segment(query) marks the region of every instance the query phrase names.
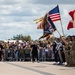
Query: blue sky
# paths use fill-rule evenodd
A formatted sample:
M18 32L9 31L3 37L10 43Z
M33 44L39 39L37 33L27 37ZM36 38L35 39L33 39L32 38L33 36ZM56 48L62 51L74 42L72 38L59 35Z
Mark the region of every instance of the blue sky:
M0 0L0 40L3 40L1 39L5 40L13 37L14 35L19 34L27 35L31 35L32 39L36 40L37 39L43 34L43 31L41 30L37 30L37 26L33 20L37 19L35 18L39 18L41 17L50 10L54 8L58 3L59 5L60 13L61 15L62 23L64 30L65 35L71 35L75 34L74 31L75 33L75 28L68 30L67 31L67 26L68 22L72 19L71 18L68 14L68 12L75 9L75 0L53 0L55 1L51 0L46 1L48 0ZM55 21L55 25L61 34L62 34L61 25L60 26L60 21L56 22ZM54 36L60 37L58 36L60 35L56 32L54 32Z

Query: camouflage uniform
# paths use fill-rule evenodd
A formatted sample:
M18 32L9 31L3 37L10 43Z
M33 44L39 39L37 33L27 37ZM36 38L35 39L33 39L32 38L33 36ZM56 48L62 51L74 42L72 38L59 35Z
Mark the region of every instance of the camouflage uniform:
M65 51L64 49L66 61L67 62L67 66L71 66L72 62L72 57L71 53L72 49L72 41L71 41L66 45L65 46Z
M72 48L70 54L71 52L71 58L72 60L71 63L72 61L71 65L74 66L75 66L75 41L73 41L72 44Z

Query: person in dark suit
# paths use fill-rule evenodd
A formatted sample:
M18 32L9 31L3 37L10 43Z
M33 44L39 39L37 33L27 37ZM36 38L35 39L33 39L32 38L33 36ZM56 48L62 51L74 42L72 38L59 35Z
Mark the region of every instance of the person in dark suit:
M38 62L38 46L36 41L33 41L35 42L31 45L32 51L32 62L36 61L35 60L36 58Z

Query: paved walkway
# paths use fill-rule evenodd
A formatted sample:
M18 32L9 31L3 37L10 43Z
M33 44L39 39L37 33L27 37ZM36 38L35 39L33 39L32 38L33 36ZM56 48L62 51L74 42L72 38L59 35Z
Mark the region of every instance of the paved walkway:
M36 63L28 62L0 62L0 75L75 75L75 67L68 67L56 65L53 65L53 62L39 62L41 63L34 62Z

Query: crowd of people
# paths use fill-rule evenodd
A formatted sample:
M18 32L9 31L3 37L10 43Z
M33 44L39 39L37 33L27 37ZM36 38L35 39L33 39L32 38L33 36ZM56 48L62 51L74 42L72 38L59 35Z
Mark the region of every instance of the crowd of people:
M36 56L38 62L39 61L44 61L53 60L54 58L53 52L50 42L37 41L33 41L21 42L17 41L15 42L11 42L7 41L9 42L0 42L0 60L3 61L36 61L34 59Z
M13 42L8 42L10 41L6 42L0 42L0 61L24 61L28 60L33 62L36 61L38 62L43 61L48 61L53 60L56 62L53 64L59 64L61 65L65 63L66 61L68 65L71 65L71 63L75 65L74 61L75 62L74 58L75 52L74 48L75 50L75 36L68 36L67 38L59 37L61 38L56 38L55 37L54 42L47 41L43 42L45 41L34 41L22 42L20 43L19 41Z

